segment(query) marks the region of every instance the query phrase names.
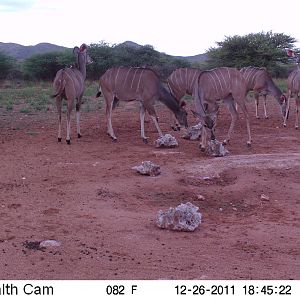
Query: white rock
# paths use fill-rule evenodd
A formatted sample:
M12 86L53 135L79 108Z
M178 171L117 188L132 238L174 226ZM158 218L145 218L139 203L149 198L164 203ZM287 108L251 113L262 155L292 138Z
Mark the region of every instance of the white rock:
M192 203L188 202L185 204L181 204L174 208L170 207L168 211L164 212L161 210L158 212L156 222L157 226L164 229L168 229L180 231L194 231L198 227L201 222L201 217L202 217L201 213L197 212L199 208L195 206Z
M61 246L61 243L55 240L45 240L40 242L40 247L57 247Z
M169 134L165 134L165 135L157 139L154 143L155 147L157 148L161 147L170 148L178 147L178 143L176 139L176 138Z
M196 125L192 126L188 128L186 133L183 137L184 139L193 140L199 140L201 136L203 124L202 126L201 122Z
M143 161L141 165L132 167L132 169L137 171L139 173L143 175L156 176L160 174L161 174L160 166L150 161Z
M210 140L206 149L206 154L210 156L216 157L220 157L225 156L229 154L229 151L226 149L225 149L224 145L220 142L216 140Z
M262 194L260 198L262 199L260 200L269 201L270 200L269 196L265 195L266 194Z

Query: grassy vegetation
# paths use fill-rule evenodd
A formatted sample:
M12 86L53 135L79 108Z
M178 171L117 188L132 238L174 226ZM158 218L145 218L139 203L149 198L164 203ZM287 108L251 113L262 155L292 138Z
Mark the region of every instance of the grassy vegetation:
M22 113L27 114L33 113L39 111L46 111L55 106L55 100L50 97L52 93L52 82L29 82L19 82L18 84L11 82L6 82L1 84L0 95L0 109L8 111L14 111ZM83 100L82 111L92 111L101 108L101 101L94 99L98 88L98 82L87 82ZM64 101L64 111L66 106L66 101Z
M50 98L52 91L52 82L34 82L8 83L2 84L0 91L0 109L9 112L14 111L26 114L34 113L40 111L46 111L55 106L55 100ZM103 103L99 99L95 99L95 96L98 90L98 82L94 81L87 81L84 96L83 98L82 111L86 112L98 110L102 107ZM287 92L286 79L274 79L275 84L284 92ZM185 100L189 102L192 101L191 96L186 96ZM66 101L63 102L64 111L66 109Z

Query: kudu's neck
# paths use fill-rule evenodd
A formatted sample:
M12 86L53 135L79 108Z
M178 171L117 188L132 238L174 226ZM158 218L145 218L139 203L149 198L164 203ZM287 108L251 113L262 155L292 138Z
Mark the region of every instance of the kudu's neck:
M279 104L281 104L281 100L282 92L275 84L272 79L270 79L267 84L268 90L271 94L275 97Z
M81 55L78 55L77 62L78 68L83 77L84 81L86 78L86 63L85 58L83 54L79 54Z
M160 96L159 100L167 106L172 112L176 114L179 111L180 107L179 103L172 94L167 91L163 86L161 86L160 91Z

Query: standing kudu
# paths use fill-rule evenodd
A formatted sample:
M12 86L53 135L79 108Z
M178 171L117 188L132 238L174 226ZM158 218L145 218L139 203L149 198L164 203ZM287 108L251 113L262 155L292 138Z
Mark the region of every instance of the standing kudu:
M185 94L187 94L193 97L194 89L194 85L197 80L197 79L201 72L201 70L196 68L179 68L175 70L174 70L168 78L167 81L168 86L171 92L180 104L184 107L185 103L182 99L183 98ZM171 118L171 128L175 131L179 129L180 128L176 119Z
M290 101L292 96L295 95L296 113L295 128L298 129L299 127L299 117L300 97L300 55L295 53L293 50L288 49L287 51L287 55L295 59L295 63L297 64L297 68L290 74L287 81L288 89L288 96L286 113L284 119L284 124L283 124L286 128L286 123L289 113L290 105Z
M286 126L286 123L289 111L290 105L290 100L293 95L295 96L296 112L295 128L298 129L299 127L299 117L300 97L300 67L298 66L289 76L287 80L288 92L287 108L286 113L284 119L284 124L282 125Z
M264 102L264 115L266 119L268 118L266 106L266 98L267 94L272 94L280 105L282 115L285 116L286 102L286 97L275 84L269 74L265 68L251 67L246 67L241 69L240 71L243 75L246 81L247 85L247 91L253 91L254 93L256 108L256 118L259 118L258 114L259 96L262 94Z
M115 142L117 139L113 130L111 118L112 111L118 101L131 101L136 100L140 102L141 137L146 144L147 138L144 131L144 125L145 111L147 111L152 119L159 134L159 136L162 136L162 132L159 126L154 106L155 102L158 100L165 104L175 115L177 119L182 126L187 127L187 116L186 112L172 94L167 91L163 86L155 72L150 69L135 67L121 67L117 68L112 68L106 71L104 75L100 77L99 91L97 95L99 97L102 91L106 104L107 133Z
M232 119L228 133L227 138L224 142L225 144L229 142L238 115L233 103L236 102L240 107L245 115L248 137L247 145L251 146L251 137L249 117L245 102L247 92L247 88L245 80L241 73L237 69L233 68L223 67L201 72L194 86L194 97L195 115L200 118L200 121L204 124L201 143L201 149L204 150L206 146L207 129L211 132L211 139L214 139L214 131L216 116L218 109L218 104L219 100L224 99L227 104L231 114Z
M61 136L62 110L62 99L67 99L67 135L66 140L69 145L70 143L70 120L74 102L76 98L76 109L77 131L78 138L82 137L81 136L80 129L80 112L81 102L84 91L84 82L86 78L86 65L92 62L87 52L87 47L84 43L79 48L74 46L73 53L76 59L76 66L62 69L60 69L57 73L53 83L54 94L50 97L56 98L56 103L59 117L58 138L58 142L61 142L62 138Z

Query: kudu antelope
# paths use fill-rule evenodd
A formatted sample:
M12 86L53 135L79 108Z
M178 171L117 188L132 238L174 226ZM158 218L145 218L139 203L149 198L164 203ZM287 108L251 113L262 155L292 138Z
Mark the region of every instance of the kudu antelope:
M283 117L285 116L286 102L286 97L275 84L269 74L265 68L251 67L246 67L241 69L240 71L243 75L246 81L247 87L248 92L253 90L255 99L256 111L256 118L259 118L258 114L259 96L261 95L263 96L264 114L265 118L268 118L266 106L266 97L268 93L274 96L281 108L281 113Z
M290 101L292 96L295 96L296 112L295 128L298 129L299 127L299 117L300 97L300 55L295 53L293 50L288 49L287 51L287 55L295 59L295 63L297 64L297 68L290 74L287 80L288 92L287 106L286 113L284 119L284 124L283 124L286 128L286 124L289 113L290 105Z
M206 71L202 71L198 77L194 87L194 99L195 115L200 118L200 121L204 124L201 142L201 149L204 150L206 146L207 129L211 132L211 139L214 139L214 130L216 117L219 105L218 104L219 100L223 99L228 106L232 118L229 130L224 144L229 142L238 115L234 105L233 106L234 101L239 105L245 116L248 136L247 145L251 146L251 137L249 117L245 102L247 91L246 81L240 72L234 68L222 67Z
M162 132L159 126L154 106L155 102L158 100L165 104L175 115L177 119L182 126L187 127L187 113L176 100L173 95L165 89L155 72L150 69L137 67L120 67L107 70L104 75L101 76L97 96L100 96L102 91L106 104L107 133L115 142L117 139L113 130L111 118L112 111L118 101L129 101L136 100L140 102L140 111L141 137L145 143L147 141L147 137L145 136L144 125L145 111L147 111L152 119L159 134L159 136L162 136Z
M76 98L76 110L77 132L78 138L82 137L81 136L80 129L80 110L81 102L84 91L84 82L86 78L86 65L92 62L87 52L87 44L82 44L79 48L74 46L73 53L76 59L76 63L75 67L72 67L61 69L57 72L53 84L54 93L51 97L56 99L56 103L59 117L58 136L58 142L61 142L62 138L61 136L62 110L62 99L67 99L67 135L66 140L69 145L70 143L70 121L73 105Z
M186 104L185 103L182 99L186 93L187 94L193 97L194 88L194 84L196 81L201 72L201 70L196 68L179 68L175 70L174 70L168 78L167 81L168 86L171 92L180 104L184 106ZM171 121L171 128L176 131L180 128L178 124L176 119L172 118L173 116L172 114Z

